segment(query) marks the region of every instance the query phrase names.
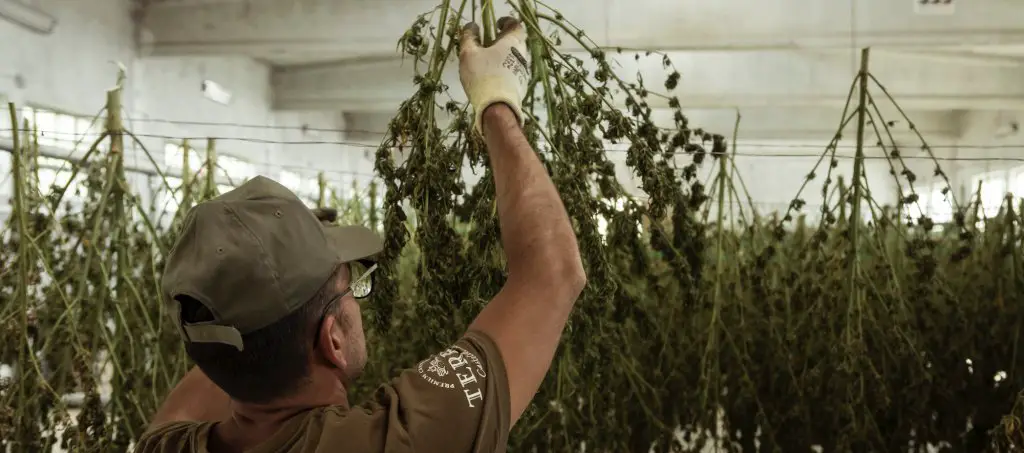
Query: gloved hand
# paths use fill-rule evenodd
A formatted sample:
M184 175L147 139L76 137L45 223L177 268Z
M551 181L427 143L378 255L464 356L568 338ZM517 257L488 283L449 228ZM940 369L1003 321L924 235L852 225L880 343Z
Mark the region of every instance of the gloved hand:
M521 105L530 77L529 54L526 49L526 29L518 20L511 17L502 17L498 22L499 33L494 43L487 47L481 46L479 26L474 23L467 24L462 31L459 56L460 62L459 70L461 82L474 110L474 128L482 134L481 123L482 113L489 106L496 103L506 103L515 113L521 126L525 123Z

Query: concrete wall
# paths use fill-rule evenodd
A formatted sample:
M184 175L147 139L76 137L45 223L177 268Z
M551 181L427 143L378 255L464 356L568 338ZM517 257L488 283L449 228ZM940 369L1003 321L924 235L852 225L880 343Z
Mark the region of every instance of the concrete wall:
M859 0L855 3L812 0L725 0L701 2L680 2L669 0L611 0L594 3L571 0L549 0L540 8L545 14L549 5L588 33L598 45L639 49L692 50L827 48L850 49L852 37L856 47L913 47L1012 43L1019 38L1021 12L1018 0L980 0L956 3L955 14L920 14L911 1ZM276 1L155 1L146 20L148 38L156 51L167 54L212 54L243 53L299 62L312 57L355 58L375 58L394 55L396 41L418 16L437 7L437 0L385 0L363 1L307 0L300 2ZM506 2L494 2L497 15L511 12ZM580 49L572 40L566 40L566 49Z
M45 37L3 21L0 27L0 99L90 117L102 107L106 90L114 84L117 60L129 70L123 105L129 128L138 135L157 163L166 166L163 155L165 144L190 136L193 146L203 148L206 137L218 137L218 154L243 159L255 165L255 172L279 179L298 179L306 192L315 187L315 172L324 170L335 185L347 189L353 181L364 185L371 177L375 141L343 130L382 132L387 122L378 118L363 125L358 116L340 116L346 105L334 110L273 112L269 67L248 57L200 56L189 57L137 56L129 0L36 0L35 4L56 16L59 22L53 34ZM813 133L803 140L769 140L770 133L739 145L738 170L760 211L783 209L793 197L829 137L824 133ZM996 130L1012 118L1021 119L1022 113L966 114L961 149L939 148L944 157L1003 157L1014 152L1006 148L976 148L994 145L1024 145L1024 137L1004 135ZM873 190L882 204L895 202L896 189L885 160L871 160L867 165ZM956 178L957 191L970 184L971 175L996 166L1010 168L1015 162L945 162L943 168ZM206 79L224 86L233 95L229 105L222 105L205 98L200 88ZM920 157L907 160L919 178L918 191L929 185L933 165ZM803 194L809 210L815 209L822 175ZM136 146L128 160L137 167L150 167L149 159ZM947 124L946 119L936 113L921 120L922 124ZM842 159L840 168L849 181L849 159ZM10 128L6 115L0 115L0 128ZM623 167L619 174L628 182L630 173ZM851 154L849 142L839 154ZM7 155L0 155L0 166L6 166ZM948 145L949 137L943 137L941 146Z
M959 160L952 166L955 189L959 197L966 198L976 196L978 189L978 180L982 181L982 196L986 198L985 211L991 215L998 211L997 203L1008 191L1018 197L1024 196L1024 132L1021 128L1024 121L1024 111L995 111L991 112L972 112L963 116L963 134L958 144L956 156Z
M800 212L815 221L824 202L821 192L824 182L829 175L830 157L821 159L829 140L824 138L817 140L738 140L734 157L735 169L731 169L733 188L726 191L733 194L725 202L725 216L737 215L742 208L749 221L752 206L761 215L785 211L795 198L801 198L805 204ZM914 190L920 192L931 184L934 165L930 159L924 159L920 152L906 152L903 161L885 158L887 152L876 146L873 140L869 140L865 150L864 171L866 178L866 192L874 201L871 205L876 208L897 205L899 191L909 192L910 188L904 176L894 177L889 172L894 168L898 175L906 168L915 174ZM839 164L831 172L830 194L841 178L847 187L851 186L856 145L852 140L843 140L836 148L835 157ZM698 172L698 180L705 185L705 193L711 193L719 168L719 163L708 156ZM619 173L620 177L628 181L631 188L638 188L640 181L632 176L622 162ZM707 206L709 218L713 220L717 212L717 200ZM682 157L678 159L680 168L692 161L689 157ZM939 159L952 155L952 149L939 152ZM866 219L871 219L866 202L862 207ZM827 203L833 208L839 199L833 196ZM905 142L900 144L914 151L918 147ZM804 186L805 179L813 172L815 177ZM625 154L619 152L620 158L624 162Z
M989 172L1003 172L1021 168L1024 164L1024 132L1021 128L1024 121L1024 111L997 111L993 112L973 112L965 115L963 135L958 143L957 161L954 167L958 190L975 190L971 186L971 179L978 174Z
M817 121L818 127L805 129L806 123L788 124L787 118L773 119L764 111L745 109L742 121L752 116L764 128L749 130L740 128L735 160L736 190L741 192L741 201L732 203L732 213L741 207L749 213L750 204L740 184L744 185L755 208L763 214L786 209L799 192L806 176L814 169L817 177L799 194L806 204L802 212L814 219L822 204L820 192L828 170L829 160L825 160L815 169L820 157L836 130L838 112L816 112L821 116L829 115ZM916 176L913 188L922 198L939 179L933 175L936 162L949 173L957 153L955 139L946 134L938 134L921 126L948 116L951 123L956 123L959 117L951 112L930 112L922 117L918 111L911 118L933 148L938 162L934 161L921 149L922 141L905 126L906 120L899 119L891 129L897 143L900 147L903 160L883 158L890 150L884 151L876 145L880 141L873 130L866 131L865 171L872 196L878 206L896 205L900 191L909 192L911 187L902 173L897 181L889 172L894 168L899 175L905 166ZM347 126L353 131L361 131L357 139L376 144L387 127L388 116L385 112L346 114ZM850 185L855 151L855 125L850 124L843 130L845 139L838 145L836 154L839 164L832 174L832 188L841 176ZM608 157L616 166L616 173L623 186L635 196L643 197L639 181L625 163L625 146L608 144ZM729 134L735 121L735 112L691 116L699 126L712 123L713 131ZM700 168L698 180L710 185L718 169L716 162L709 158ZM463 178L470 187L484 174L480 169L467 168L462 171ZM680 156L677 161L680 169L691 162L690 157ZM882 141L888 147L891 142L886 134ZM896 115L888 115L886 120L896 120ZM928 210L926 203L922 203L921 210ZM920 214L914 208L910 212L916 216ZM716 211L712 208L709 215L714 217ZM804 137L800 138L776 138L772 137Z
M138 57L129 0L37 0L32 3L57 18L58 24L51 35L38 34L6 21L0 23L0 100L90 118L104 106L105 91L115 85L118 61L126 67L128 78L123 98L124 115L128 128L136 134L157 163L164 166L164 145L190 136L194 145L205 146L205 137L218 137L218 154L252 162L256 172L279 180L283 169L297 174L307 187L314 186L317 171L324 170L335 185L350 184L352 179L369 180L373 165L363 158L362 148L345 145L344 120L336 111L272 113L270 106L269 67L246 57ZM231 93L230 103L223 105L206 98L201 89L204 80L213 80ZM139 145L126 154L130 166L153 167ZM0 129L11 129L6 107L0 118ZM7 167L8 154L0 155L0 166Z

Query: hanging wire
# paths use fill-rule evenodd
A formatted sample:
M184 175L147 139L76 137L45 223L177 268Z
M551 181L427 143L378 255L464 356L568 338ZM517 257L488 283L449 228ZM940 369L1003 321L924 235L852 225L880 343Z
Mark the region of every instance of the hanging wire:
M182 126L212 127L246 129L290 131L347 134L364 134L372 136L383 136L387 131L350 128L338 128L295 126L257 124L253 123L227 122L192 121L149 118L125 118L125 120L140 123L155 123ZM932 149L975 147L996 147L1021 148L1021 145L933 145ZM335 144L340 142L341 144L356 143L362 146L375 147L377 145L354 141L300 141L304 143ZM71 135L73 132L51 130L46 133L58 135ZM202 135L193 137L180 137L194 139L206 139L209 135ZM269 143L295 143L295 141L279 141L269 140ZM676 131L679 129L672 127L662 127L663 131ZM12 128L0 128L0 132L11 132ZM766 143L761 146L777 146L777 144ZM799 146L814 147L819 146L803 144ZM257 138L250 138L254 140L265 140ZM851 148L855 145L845 145ZM73 133L78 136L82 133Z
M375 149L380 146L376 144L345 140L291 140L236 136L213 136L152 134L136 133L135 136L173 141L197 141L211 139L219 141L234 141L248 143L287 145L340 145L360 148ZM1024 145L1004 144L977 144L962 143L954 145L928 145L927 148L934 150L946 149L963 150L1000 150L1019 151L1024 149ZM784 149L823 149L824 145L808 143L788 143L784 139L779 141L743 142L744 147ZM742 156L771 157L819 157L821 153L809 154L787 153L741 153L735 155ZM1020 161L1024 158L978 157L969 158L959 157L935 157L939 160L952 161L988 161L992 160ZM80 137L82 134L58 131L37 130L42 138L66 136ZM627 151L625 147L619 148L604 148L605 152L623 153ZM856 149L854 144L836 144L835 149ZM866 159L885 159L885 156L865 156ZM909 159L920 158L931 158L926 156L902 156ZM13 129L0 129L0 133L10 133ZM836 155L837 158L852 158L853 156ZM99 135L93 134L86 134L87 137ZM905 149L912 149L914 146L906 146Z

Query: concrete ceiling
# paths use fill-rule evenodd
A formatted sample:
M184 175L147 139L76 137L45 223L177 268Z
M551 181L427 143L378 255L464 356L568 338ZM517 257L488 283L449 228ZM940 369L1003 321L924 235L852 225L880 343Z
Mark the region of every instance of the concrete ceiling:
M980 55L1005 56L1015 59L1019 61L1024 61L1024 43L1019 44L999 44L984 46L973 46L967 49L965 53ZM1020 8L1024 8L1023 4Z
M708 129L730 130L735 109L744 111L744 125L752 138L820 138L835 125L856 67L857 48L872 46L871 71L912 115L921 129L948 136L957 134L963 111L1024 110L1024 9L1018 0L975 0L957 3L953 14L919 14L912 0L721 0L697 2L666 0L547 0L602 46L657 50L669 53L683 77L675 93L690 111L694 124L710 123ZM396 41L418 15L438 6L439 0L164 0L150 5L143 26L144 48L155 55L247 55L274 63L275 104L282 110L342 110L350 117L388 114L412 92L412 69L396 55ZM618 72L633 79L638 71L659 85L666 74L657 58L635 62L631 53L618 58ZM457 77L451 72L444 74L449 85L457 85ZM580 51L579 46L567 42L563 51ZM509 11L503 4L498 14Z

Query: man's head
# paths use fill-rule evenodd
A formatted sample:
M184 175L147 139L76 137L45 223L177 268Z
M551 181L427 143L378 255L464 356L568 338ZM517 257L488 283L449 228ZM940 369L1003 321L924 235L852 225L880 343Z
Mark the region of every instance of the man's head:
M268 178L258 177L229 192L193 208L187 216L180 237L169 255L163 278L163 290L171 312L184 337L188 354L221 389L239 401L262 404L293 395L316 379L328 376L347 383L361 371L366 361L365 341L357 299L367 296L372 283L373 263L366 260L381 251L381 240L366 228L333 226L333 218L316 216L289 190Z

